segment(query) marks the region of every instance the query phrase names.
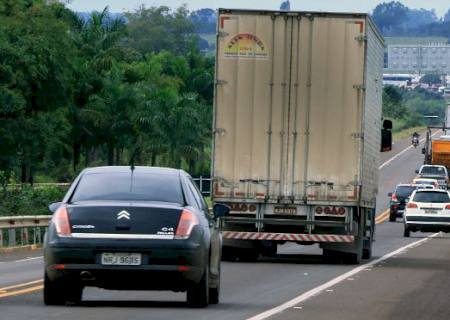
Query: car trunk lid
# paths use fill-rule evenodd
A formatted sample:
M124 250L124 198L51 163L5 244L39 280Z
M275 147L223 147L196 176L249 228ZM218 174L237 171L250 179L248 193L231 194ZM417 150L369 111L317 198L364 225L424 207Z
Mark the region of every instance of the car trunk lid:
M72 233L75 237L110 238L131 238L136 237L154 239L173 238L182 212L184 208L177 205L154 203L131 203L107 202L101 203L97 202L95 203L76 203L68 206L69 218L72 229Z

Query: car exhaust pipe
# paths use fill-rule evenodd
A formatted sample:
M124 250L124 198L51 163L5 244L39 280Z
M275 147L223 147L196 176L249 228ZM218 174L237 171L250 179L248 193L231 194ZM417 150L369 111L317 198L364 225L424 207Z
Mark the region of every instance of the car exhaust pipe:
M80 274L80 276L81 280L86 281L94 281L95 279L95 277L88 271L82 271Z

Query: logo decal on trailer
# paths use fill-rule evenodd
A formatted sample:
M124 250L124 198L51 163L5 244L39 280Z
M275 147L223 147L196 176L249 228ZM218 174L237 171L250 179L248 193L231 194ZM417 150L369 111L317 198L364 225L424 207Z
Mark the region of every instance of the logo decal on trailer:
M259 59L264 60L268 59L269 55L268 49L266 45L262 39L255 35L251 33L239 33L230 39L226 45L224 50L224 54L225 58L236 58Z

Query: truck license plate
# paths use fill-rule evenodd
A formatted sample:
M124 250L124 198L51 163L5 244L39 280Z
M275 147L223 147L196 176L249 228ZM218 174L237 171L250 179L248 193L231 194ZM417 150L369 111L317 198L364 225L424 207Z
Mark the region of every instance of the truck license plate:
M275 207L274 209L274 213L277 214L293 215L297 214L297 208L295 207Z
M141 254L139 253L102 253L101 260L102 265L108 265L129 266L134 266L141 265Z

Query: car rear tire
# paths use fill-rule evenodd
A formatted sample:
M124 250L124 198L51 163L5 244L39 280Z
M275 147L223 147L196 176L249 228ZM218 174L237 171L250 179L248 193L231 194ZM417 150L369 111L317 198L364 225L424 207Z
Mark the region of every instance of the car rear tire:
M218 273L218 274L215 280L216 284L216 287L210 287L209 290L209 304L218 304L220 300L220 292L221 272L221 266L219 262Z
M64 305L68 303L77 304L81 303L82 297L83 287L79 284L67 282L62 279L55 280L51 280L45 272L44 279L44 289L43 293L45 305Z
M196 308L204 308L208 306L209 300L209 294L210 290L209 285L209 266L207 266L202 277L200 281L187 290L187 303L189 307Z
M406 237L410 237L410 230L406 227L405 227L403 236Z

